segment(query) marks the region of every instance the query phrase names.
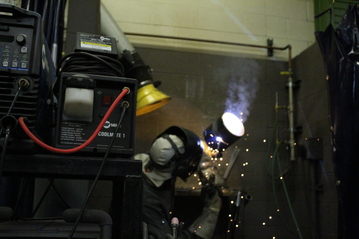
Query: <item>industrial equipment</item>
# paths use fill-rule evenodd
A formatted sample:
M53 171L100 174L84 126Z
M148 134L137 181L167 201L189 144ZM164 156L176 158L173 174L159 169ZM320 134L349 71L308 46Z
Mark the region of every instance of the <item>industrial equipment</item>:
M49 98L49 86L55 82L53 66L47 59L48 50L46 47L41 25L41 16L35 12L28 11L11 5L4 4L0 4L0 48L1 52L0 57L0 126L1 144L6 144L9 149L14 149L15 151L32 149L34 145L17 125L17 119L21 116L26 117L29 129L36 131L41 138L46 141L50 138L47 129L49 120L48 119L50 111L49 106L46 102Z
M128 88L128 92L121 100L118 106L115 106L109 117L104 123L103 127L97 132L97 135L88 146L81 150L81 152L100 153L104 153L108 150L112 138L116 138L111 146L111 153L125 155L132 155L134 148L134 144L137 88L137 80L123 77L123 65L117 60L116 39L109 37L95 34L81 33L77 34L75 51L64 57L58 68L58 92L54 93L58 95L59 106L57 114L55 147L60 148L72 148L82 144L89 139L98 127L112 104L124 88ZM122 119L121 112L125 112Z

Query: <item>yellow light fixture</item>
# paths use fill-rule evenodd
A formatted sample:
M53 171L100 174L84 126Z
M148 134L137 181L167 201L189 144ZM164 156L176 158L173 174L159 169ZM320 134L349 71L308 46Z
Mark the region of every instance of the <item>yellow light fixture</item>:
M136 116L142 115L158 109L170 101L171 97L166 95L157 89L160 83L160 82L153 83L150 69L143 61L134 47L129 41L109 12L102 2L101 4L100 12L101 20L101 30L102 34L113 37L117 39L116 45L120 55L121 61L124 66L125 73L124 76L130 78L136 79L138 83L136 112Z
M136 116L142 115L148 113L157 109L161 107L170 101L171 97L158 90L153 84L149 84L139 88L137 91L137 105Z

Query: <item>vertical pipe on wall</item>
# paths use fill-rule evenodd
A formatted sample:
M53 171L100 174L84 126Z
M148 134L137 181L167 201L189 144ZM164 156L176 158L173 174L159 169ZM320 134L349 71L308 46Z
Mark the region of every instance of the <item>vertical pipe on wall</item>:
M289 44L288 51L288 75L289 73L288 82L288 107L289 127L289 136L290 156L290 160L293 161L295 160L295 151L294 132L294 119L293 92L293 81L292 74L293 76L292 67L291 47Z

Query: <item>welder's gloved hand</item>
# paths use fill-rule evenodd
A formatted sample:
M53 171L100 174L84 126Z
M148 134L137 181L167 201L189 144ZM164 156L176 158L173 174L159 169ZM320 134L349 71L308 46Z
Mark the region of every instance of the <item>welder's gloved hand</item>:
M203 199L203 203L204 207L209 209L215 212L219 212L221 208L222 204L221 196L222 196L221 188L212 184L208 184L208 185L202 187L201 194L201 195Z
M197 219L188 229L191 233L199 237L199 238L208 239L212 238L218 219L219 214L222 204L220 187L218 187L212 184L208 184L202 187L201 193L204 201L203 210L201 214Z
M200 161L199 165L198 174L199 172L199 177L203 186L210 184L217 186L223 186L225 181L224 180L217 167L213 165L213 162L211 158L208 154L204 153Z

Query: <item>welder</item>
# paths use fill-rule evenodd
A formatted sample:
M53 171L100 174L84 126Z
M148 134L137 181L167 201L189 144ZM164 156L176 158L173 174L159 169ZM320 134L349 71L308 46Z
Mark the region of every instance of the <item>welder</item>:
M199 137L193 132L187 129L176 126L171 126L155 138L148 153L135 154L134 159L142 161L143 173L143 212L142 216L148 238L152 239L173 238L202 238L207 239L211 238L214 232L222 204L220 187L223 185L224 180L213 165L211 161L211 156L205 153L203 149L203 145ZM198 218L189 226L182 228L179 224L178 218L172 218L171 212L173 212L175 189L175 183L178 176L184 181L195 172L198 172L202 184L201 195L203 199L202 211Z

